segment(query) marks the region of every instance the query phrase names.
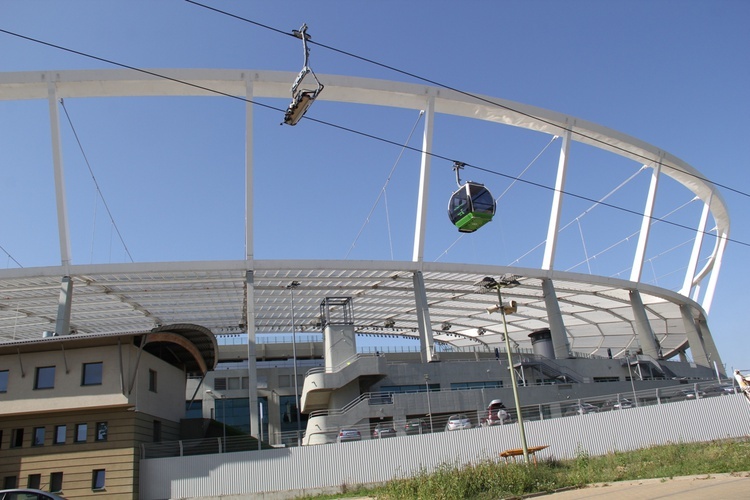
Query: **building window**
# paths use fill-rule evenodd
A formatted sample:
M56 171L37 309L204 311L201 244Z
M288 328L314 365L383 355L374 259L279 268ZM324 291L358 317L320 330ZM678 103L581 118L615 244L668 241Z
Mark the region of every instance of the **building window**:
M105 488L105 469L97 469L92 471L92 490L100 490Z
M30 474L28 477L27 483L27 487L33 489L40 489L41 483L41 474Z
M50 479L49 484L50 492L57 493L62 491L63 483L63 472L52 472L50 475Z
M23 446L24 428L19 428L17 429L13 429L11 434L11 438L10 447L13 448L19 448Z
M153 392L157 392L157 372L154 370L149 370L149 391Z
M154 420L153 423L153 442L161 442L162 436L162 425L160 421Z
M55 366L50 366L46 367L36 367L36 373L34 389L49 389L54 388L55 370Z
M0 393L7 393L9 374L9 370L0 370Z
M184 418L188 419L197 418L202 418L203 414L202 412L202 408L200 404L200 400L195 401L186 401L186 410Z
M95 363L84 363L82 372L82 386L95 385L101 385L103 377L103 362L97 362Z
M87 426L86 422L81 424L76 424L75 431L75 437L74 442L86 442L87 436Z
M45 437L45 427L36 427L33 431L33 435L32 446L43 446Z
M106 422L96 422L96 430L95 441L106 441L108 433L108 427Z
M3 485L4 483L4 489L13 489L17 488L17 476L6 476L5 475Z
M227 379L225 378L215 378L214 381L214 389L219 390L226 390L227 388Z
M55 428L55 432L54 437L53 444L64 444L66 440L66 425L57 425Z

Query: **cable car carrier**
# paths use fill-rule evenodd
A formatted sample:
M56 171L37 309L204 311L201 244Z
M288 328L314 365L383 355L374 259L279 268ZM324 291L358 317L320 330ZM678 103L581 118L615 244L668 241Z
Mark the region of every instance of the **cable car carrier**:
M303 24L300 30L293 30L293 36L301 39L303 43L304 59L303 67L293 84L291 88L292 100L285 113L284 119L283 123L293 126L297 124L302 118L324 87L318 79L308 64L309 60L309 49L306 42L312 37L307 32L307 25ZM311 74L315 83L315 89L302 88L302 82L308 74Z

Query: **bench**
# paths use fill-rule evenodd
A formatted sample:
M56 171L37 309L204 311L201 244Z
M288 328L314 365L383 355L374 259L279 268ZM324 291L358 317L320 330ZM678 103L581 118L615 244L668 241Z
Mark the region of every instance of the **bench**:
M504 459L506 463L508 463L508 459L512 457L515 463L516 456L523 456L523 449L509 449L499 453L500 457ZM527 447L528 454L532 456L535 465L537 464L537 460L535 454L536 452L547 448L550 445L543 445L545 446Z

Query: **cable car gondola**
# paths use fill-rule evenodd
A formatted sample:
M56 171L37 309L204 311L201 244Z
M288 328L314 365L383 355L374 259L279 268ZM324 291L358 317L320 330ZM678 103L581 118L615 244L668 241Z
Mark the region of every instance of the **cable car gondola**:
M469 181L462 185L459 176L459 170L466 165L460 162L455 162L453 167L456 172L456 178L459 189L454 192L449 202L448 212L451 222L458 228L459 232L470 233L475 231L492 220L496 210L496 204L493 195L483 184Z

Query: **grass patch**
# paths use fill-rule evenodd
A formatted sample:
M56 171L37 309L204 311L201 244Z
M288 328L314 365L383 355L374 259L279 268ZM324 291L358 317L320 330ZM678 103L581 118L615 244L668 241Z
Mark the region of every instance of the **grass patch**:
M345 494L320 496L314 498L337 498L357 496L366 496L382 499L466 499L485 500L548 492L567 487L580 487L587 484L618 481L747 471L750 467L750 439L701 443L678 443L628 452L616 452L601 456L593 457L582 451L573 460L542 460L537 467L488 461L466 466L444 464L432 472L424 470L410 477L397 479L371 489L360 488L348 489Z

